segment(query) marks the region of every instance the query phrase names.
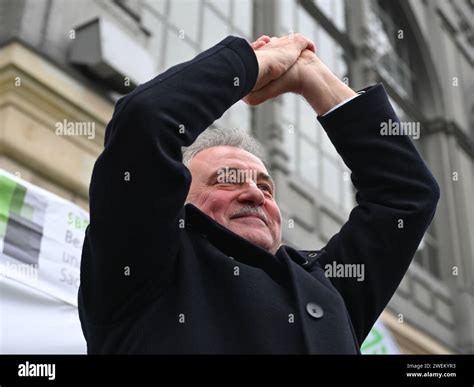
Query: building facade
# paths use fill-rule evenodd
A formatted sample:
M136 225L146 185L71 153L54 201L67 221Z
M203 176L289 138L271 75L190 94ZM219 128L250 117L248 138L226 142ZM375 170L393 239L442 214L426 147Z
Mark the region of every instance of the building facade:
M300 31L316 43L318 54L339 78L356 90L382 81L399 116L441 186L441 197L436 215L405 278L381 317L404 353L474 353L474 207L470 202L474 194L474 46L474 2L470 0L313 0L0 0L0 167L88 209L88 186L93 165L103 146L105 127L112 114L114 102L137 85L177 63L187 60L231 34L244 37L251 41L264 33L273 37ZM251 133L264 144L272 173L277 185L277 197L283 216L283 242L302 249L318 249L339 230L355 204L350 174L322 129L309 105L297 95L286 94L253 109L239 101L213 125L240 127ZM73 127L72 133L57 129Z

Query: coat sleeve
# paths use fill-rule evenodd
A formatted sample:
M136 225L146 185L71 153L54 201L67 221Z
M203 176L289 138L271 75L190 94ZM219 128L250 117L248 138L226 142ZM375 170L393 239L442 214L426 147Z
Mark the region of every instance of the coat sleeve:
M179 247L180 218L184 218L184 205L191 182L190 172L182 163L181 147L190 145L196 137L253 88L258 74L258 63L252 47L243 39L231 36L187 62L177 65L137 88L117 102L111 120L106 129L105 148L94 165L90 187L90 224L86 231L81 264L81 283L78 296L81 319L96 323L111 322L144 306L171 280L173 266Z
M434 215L439 195L439 187L408 136L385 136L381 134L382 123L399 122L382 85L366 88L364 93L326 116L318 117L332 143L351 171L351 178L356 190L356 206L351 212L348 220L337 234L333 236L324 248L319 261L324 270L328 264L335 268L334 263L346 265L361 264L364 269L364 279L334 277L329 278L343 297L349 312L359 343L363 342L376 320L392 297L408 268L419 244Z

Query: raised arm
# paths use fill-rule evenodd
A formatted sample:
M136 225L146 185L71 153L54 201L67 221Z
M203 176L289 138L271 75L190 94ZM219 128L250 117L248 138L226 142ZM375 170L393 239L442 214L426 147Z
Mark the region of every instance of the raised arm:
M173 67L137 88L117 102L113 116L106 129L105 149L95 163L90 186L90 224L86 231L82 256L79 301L88 320L98 323L109 322L142 307L163 287L168 283L178 249L179 221L184 217L183 208L191 180L190 172L182 163L181 147L190 145L198 135L252 89L257 79L258 64L252 49L244 39L230 36L192 60Z
M352 172L352 182L357 190L356 199L358 205L353 209L347 222L322 250L317 263L323 267L334 264L353 265L362 265L366 277L361 282L354 278L329 278L344 298L360 344L364 339L398 287L434 214L439 196L439 187L408 136L383 136L381 130L383 124L395 124L399 122L382 85L369 88L359 96L335 76L314 53L306 49L292 68L276 81L259 90L254 91L244 98L247 103L255 105L286 92L300 93L319 115L318 119L341 157Z
M351 179L357 191L356 196L357 206L352 210L349 219L325 247L319 262L322 266L337 264L350 265L359 264L364 271L362 282L356 278L329 278L343 297L348 308L360 345L366 337L376 320L392 297L408 268L419 244L434 215L439 195L439 187L408 136L381 136L381 123L399 122L382 85L378 85L368 89L361 95L323 117L318 118L336 149L352 172Z
M79 292L79 308L81 319L98 324L111 322L142 308L152 300L165 287L170 284L174 262L179 248L180 222L184 221L184 205L191 182L190 172L182 163L181 146L188 146L210 125L235 103L256 87L262 87L287 71L305 49L314 49L312 43L300 35L282 38L262 55L256 56L252 47L258 47L260 43L254 42L251 47L244 39L230 36L192 60L175 66L139 87L117 102L113 116L106 129L105 148L95 164L90 185L90 224L86 231L81 264L81 284Z

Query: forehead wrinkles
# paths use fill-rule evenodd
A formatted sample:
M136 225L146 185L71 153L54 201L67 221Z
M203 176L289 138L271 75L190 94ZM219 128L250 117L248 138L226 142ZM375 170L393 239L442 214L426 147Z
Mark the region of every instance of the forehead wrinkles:
M209 162L215 165L223 165L234 166L243 169L256 169L260 172L261 171L267 172L265 167L262 161L256 156L242 149L233 147L223 146L222 147L208 148L212 149L209 153L201 155L208 159L208 163Z
M247 173L250 173L250 176L262 174L268 175L268 172L263 164L259 164L257 161L251 160L242 160L234 157L230 158L225 157L225 158L216 157L216 159L212 160L213 159L207 160L207 167L204 173L208 176L212 175L221 170L223 171L227 170L232 172L232 170L236 170Z
M226 158L218 158L214 160L210 160L211 165L222 168L228 167L229 168L235 168L241 170L255 170L259 173L262 172L267 173L265 166L261 164L256 160L250 159L243 160L239 158L235 157L230 158L224 157Z

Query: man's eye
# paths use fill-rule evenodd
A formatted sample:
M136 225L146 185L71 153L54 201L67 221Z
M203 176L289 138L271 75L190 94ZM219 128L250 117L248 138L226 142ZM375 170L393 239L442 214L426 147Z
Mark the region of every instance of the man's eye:
M258 187L261 188L262 188L267 191L267 192L272 193L270 186L269 186L265 184L259 184Z

